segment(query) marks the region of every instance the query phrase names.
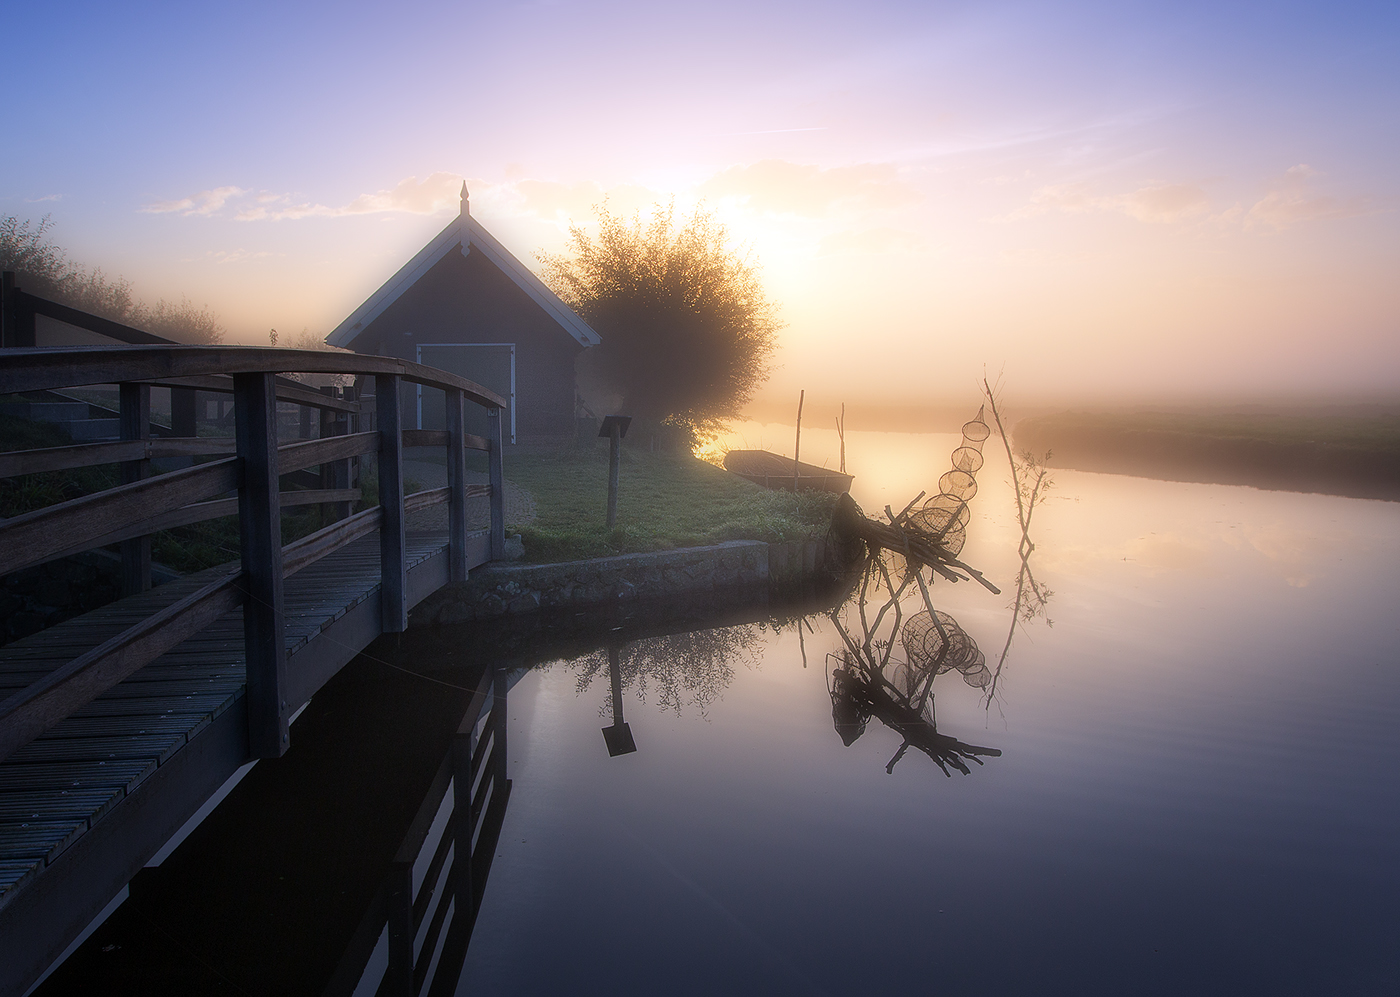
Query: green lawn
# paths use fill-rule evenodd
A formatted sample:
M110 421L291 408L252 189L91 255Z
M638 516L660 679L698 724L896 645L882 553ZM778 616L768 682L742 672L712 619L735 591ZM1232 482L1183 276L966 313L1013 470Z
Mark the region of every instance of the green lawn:
M538 518L528 525L508 524L508 532L523 534L527 561L538 563L711 544L728 540L749 539L778 542L820 537L826 532L836 495L806 491L797 496L761 488L690 455L653 453L639 445L630 447L623 441L617 525L611 532L605 526L609 448L604 440L593 445L574 447L519 447L506 452L505 476L535 496Z
M575 447L523 446L509 450L505 462L506 477L535 497L536 519L530 523L508 523L508 532L523 534L527 561L539 563L703 545L739 539L779 542L821 537L827 530L836 495L817 492L790 493L766 490L689 455L653 453L642 444L623 445L617 526L612 531L605 528L608 463L606 440ZM69 471L30 475L0 481L0 517L12 516L117 484L115 464ZM183 572L239 558L236 516L157 533L152 546L154 559ZM0 449L60 446L72 441L59 428L0 416ZM284 543L305 535L321 525L314 508L283 517ZM364 507L376 502L373 460L363 463Z

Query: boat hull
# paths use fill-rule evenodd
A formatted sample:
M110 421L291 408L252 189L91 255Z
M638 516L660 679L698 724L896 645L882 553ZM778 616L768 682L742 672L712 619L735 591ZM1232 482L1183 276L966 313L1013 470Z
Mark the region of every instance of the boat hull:
M794 460L784 456L761 450L731 450L724 456L724 465L727 470L760 486L776 490L794 490ZM839 493L848 492L853 481L852 475L798 461L796 465L796 488Z

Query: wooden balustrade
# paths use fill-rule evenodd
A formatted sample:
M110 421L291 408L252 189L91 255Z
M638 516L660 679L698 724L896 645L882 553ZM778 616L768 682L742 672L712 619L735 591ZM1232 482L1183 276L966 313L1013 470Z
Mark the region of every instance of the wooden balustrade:
M407 512L444 502L448 503L448 576L463 581L468 569L467 500L490 495L490 556L503 557L504 529L501 410L506 401L487 389L450 373L392 358L339 353L235 347L135 346L0 350L0 394L117 383L122 401L120 441L0 454L0 477L115 463L122 467L122 484L0 522L0 575L97 546L122 543L124 592L150 587L149 536L159 530L238 513L242 554L241 569L140 623L0 704L0 759L231 609L243 605L249 742L254 757L275 757L288 749L290 712L284 632L282 579L377 528L380 532L381 630L394 633L406 628L409 602L404 518ZM235 433L234 439L148 439L150 386L233 392ZM278 378L285 371L349 374L375 378L375 430L354 432L358 404ZM401 424L400 386L406 381L445 391L449 424L443 432L406 429ZM448 486L405 496L402 462L405 446L443 446L447 450ZM281 543L281 508L308 503L333 506L345 514L340 520L284 548ZM278 446L277 402L291 401L321 411L321 438ZM359 490L352 485L349 460L376 454L380 505L348 516ZM323 468L321 489L281 491L280 476L316 465ZM488 453L489 486L466 484L466 449ZM490 429L487 439L465 433L464 404L484 405ZM222 459L153 475L150 460L166 457L218 457ZM79 324L82 313L29 310ZM11 298L24 308L33 304L25 297Z

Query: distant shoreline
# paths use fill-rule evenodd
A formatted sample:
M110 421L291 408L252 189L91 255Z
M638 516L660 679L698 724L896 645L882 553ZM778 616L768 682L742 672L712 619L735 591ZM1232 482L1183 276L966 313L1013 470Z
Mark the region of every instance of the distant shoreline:
M1260 489L1318 493L1346 497L1400 501L1400 418L1388 415L1369 417L1249 416L1194 416L1164 413L1110 414L1065 413L1020 420L1013 430L1015 450L1040 455L1051 452L1050 467L1146 477L1161 480L1253 486Z

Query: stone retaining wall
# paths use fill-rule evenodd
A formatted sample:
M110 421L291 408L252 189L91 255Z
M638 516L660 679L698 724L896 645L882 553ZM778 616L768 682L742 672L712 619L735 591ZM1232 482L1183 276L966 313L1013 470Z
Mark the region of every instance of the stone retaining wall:
M733 541L717 545L542 565L525 565L494 562L474 570L467 582L447 585L420 603L411 614L411 626L445 625L540 610L598 607L636 600L668 599L722 590L749 591L760 601L772 594L813 586L835 574L838 566L827 565L828 547L822 540L772 545L758 541Z

